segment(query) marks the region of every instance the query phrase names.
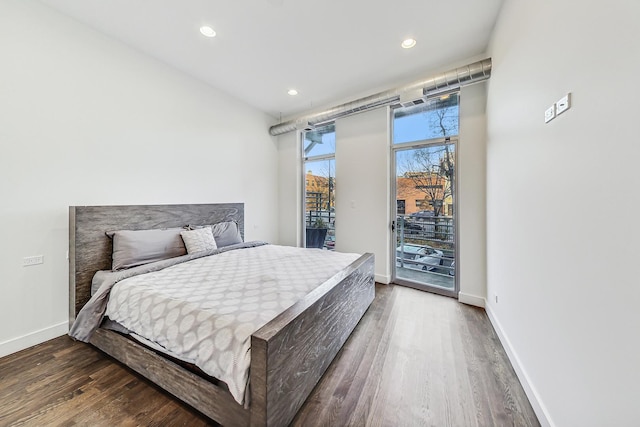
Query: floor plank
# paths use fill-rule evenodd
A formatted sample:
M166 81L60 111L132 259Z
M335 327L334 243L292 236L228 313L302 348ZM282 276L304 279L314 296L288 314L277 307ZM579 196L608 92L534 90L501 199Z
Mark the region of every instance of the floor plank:
M539 426L538 421L488 319L484 310L458 303L453 299L398 286L376 285L376 299L293 421L295 426ZM0 359L0 426L207 426L215 423L90 346L76 342L64 336Z
M0 426L206 426L215 424L205 417L148 382L91 346L71 340L68 336L64 336L0 359Z
M484 310L459 303L453 299L398 286L377 285L375 301L292 423L297 426L351 425L388 426L539 426L538 420L492 327Z

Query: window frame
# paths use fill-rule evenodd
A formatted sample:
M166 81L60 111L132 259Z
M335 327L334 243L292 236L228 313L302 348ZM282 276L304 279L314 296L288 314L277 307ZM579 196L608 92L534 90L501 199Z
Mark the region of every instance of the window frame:
M334 160L334 166L336 161L335 151L335 145L332 153L328 153L308 156L305 152L305 144L307 131L299 131L299 143L301 163L301 201L299 223L300 237L301 247L306 248L306 208L307 204L306 195L307 194L306 187L307 170L305 166L307 162L324 161ZM324 124L324 125L309 132L316 131L325 127L333 126L333 133L335 133L335 123L334 121Z

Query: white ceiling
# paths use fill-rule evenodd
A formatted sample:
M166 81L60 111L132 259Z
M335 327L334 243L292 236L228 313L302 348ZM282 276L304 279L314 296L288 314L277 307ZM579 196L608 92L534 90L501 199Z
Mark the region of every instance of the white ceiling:
M358 95L395 87L399 83L430 76L432 72L484 53L503 0L398 0L391 2L373 0L41 0L46 4L139 50L230 94L275 117L284 117L353 98ZM217 33L216 38L204 38L199 31L201 25L210 25ZM417 39L414 49L401 49L400 42L407 37ZM289 88L296 88L300 94L294 97L287 94Z

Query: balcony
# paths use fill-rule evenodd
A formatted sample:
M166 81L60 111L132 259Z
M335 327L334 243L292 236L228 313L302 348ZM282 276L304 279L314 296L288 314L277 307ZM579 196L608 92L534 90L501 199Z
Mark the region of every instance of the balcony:
M431 216L427 213L421 214L420 212L412 215L398 215L396 219L397 229L396 254L396 274L398 278L451 290L455 289L455 238L453 216Z

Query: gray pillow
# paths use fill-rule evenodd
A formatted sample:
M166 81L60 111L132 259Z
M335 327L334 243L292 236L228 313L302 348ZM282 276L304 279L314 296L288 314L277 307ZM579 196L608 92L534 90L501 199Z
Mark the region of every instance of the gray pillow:
M211 228L218 248L220 248L231 245L241 243L243 242L238 223L234 221L227 221L211 225L199 226L190 225L188 228L193 230L207 227Z
M240 231L239 226L236 221L228 221L212 225L212 231L218 247L223 247L235 244L242 243L243 241Z
M119 270L166 259L181 256L187 254L186 248L180 234L183 228L173 228L171 229L133 230L122 230L107 232L106 234L113 239L112 266L112 270Z

